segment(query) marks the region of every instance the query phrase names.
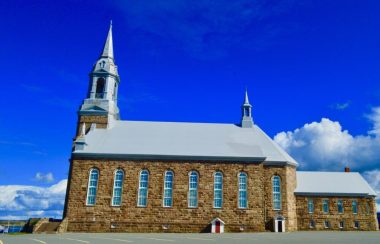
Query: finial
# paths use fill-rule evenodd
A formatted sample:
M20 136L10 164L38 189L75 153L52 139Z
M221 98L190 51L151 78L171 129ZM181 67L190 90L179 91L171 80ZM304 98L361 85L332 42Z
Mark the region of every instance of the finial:
M245 90L245 95L244 104L249 104L249 101L247 87Z
M112 27L112 18L110 21L110 27Z

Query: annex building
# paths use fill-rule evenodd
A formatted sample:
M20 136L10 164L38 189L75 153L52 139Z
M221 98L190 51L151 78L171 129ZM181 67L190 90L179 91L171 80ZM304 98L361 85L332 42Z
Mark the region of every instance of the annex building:
M242 116L239 124L121 121L117 102L120 80L114 58L111 25L103 50L90 75L89 91L78 113L77 131L70 161L70 171L65 205L63 225L67 231L110 232L243 232L275 231L279 232L303 230L377 230L375 193L359 173L347 172L297 172L297 162L283 150L255 124L252 118L252 109L246 92L241 108Z

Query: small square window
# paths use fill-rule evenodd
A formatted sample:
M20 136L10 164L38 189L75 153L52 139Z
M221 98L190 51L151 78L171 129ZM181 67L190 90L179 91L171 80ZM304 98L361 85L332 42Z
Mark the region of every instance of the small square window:
M354 227L355 229L359 229L359 221L354 221Z
M327 229L331 228L330 227L330 222L327 220L325 220L324 223L324 227Z
M315 221L314 220L310 220L309 227L310 228L312 229L315 228Z
M339 224L339 228L342 229L344 228L344 221L340 221Z

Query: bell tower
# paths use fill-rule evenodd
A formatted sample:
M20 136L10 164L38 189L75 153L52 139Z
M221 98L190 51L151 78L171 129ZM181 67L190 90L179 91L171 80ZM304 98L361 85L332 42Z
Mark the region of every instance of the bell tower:
M244 128L252 128L254 124L253 122L252 115L252 106L249 102L247 90L246 89L244 102L242 106L242 114L241 127Z
M112 30L112 22L111 22L106 41L100 56L94 65L89 77L90 78L88 91L86 99L83 102L78 113L78 123L76 137L80 134L84 126L86 131L92 126L96 126L98 128L107 128L112 125L112 122L120 119L119 113L119 109L117 105L118 88L120 80L115 62L114 61Z

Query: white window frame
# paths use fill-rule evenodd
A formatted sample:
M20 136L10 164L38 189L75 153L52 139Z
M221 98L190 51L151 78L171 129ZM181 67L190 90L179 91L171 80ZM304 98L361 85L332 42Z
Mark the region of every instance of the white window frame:
M282 208L282 204L281 187L281 180L280 176L276 175L275 174L272 178L272 196L273 210L281 210ZM276 191L275 188L275 180L278 179L278 187L279 191ZM276 196L277 194L279 199L276 199ZM275 206L278 204L279 207Z
M123 183L124 181L124 171L121 169L117 169L114 173L114 177L113 192L111 201L111 205L114 206L121 206L122 202ZM119 204L115 204L115 197L116 199L115 192L117 190L119 190L120 188L120 202ZM121 182L121 183L120 187L116 187L116 182L118 181L117 179L117 175L120 171L122 175Z
M171 170L166 170L164 176L164 184L163 201L163 207L167 208L171 208L173 205L173 188L174 176L174 172ZM167 181L167 177L169 173L171 174L171 178L170 187L168 186ZM169 199L170 201L170 205L166 204L167 202L164 200ZM170 192L170 197L166 196L166 192Z
M308 198L307 201L308 205L307 203L308 208L308 212L309 214L313 214L314 212L314 200L310 198Z
M324 227L325 229L329 229L330 227L330 221L329 220L325 220L324 223Z
M339 228L342 229L343 229L345 224L344 221L339 221Z
M338 199L337 203L338 213L339 214L343 214L344 212L344 204L342 199ZM339 206L341 202L342 211L339 211Z
M149 180L149 171L145 169L143 170L141 170L139 176L139 184L138 191L137 206L140 207L146 207L148 203L148 198ZM147 175L146 186L147 187L143 187L141 186L142 180L142 174L145 173L145 171ZM140 199L143 199L144 196L141 195L141 190L145 190L144 189L146 190L145 203L146 204L140 204Z
M315 220L311 219L309 222L309 227L310 229L314 229L316 226Z
M329 199L322 199L322 211L324 214L328 214L329 212ZM324 206L327 206L327 210L326 212Z
M358 204L357 200L353 200L352 203L352 211L354 215L357 215L358 213Z
M243 172L239 172L238 175L238 208L241 209L247 209L248 207L248 190L247 192L248 186L247 188L248 181L248 177L247 173ZM242 188L240 182L240 177L243 176L244 176L245 179L244 188ZM242 205L242 200L243 198L241 197L240 196L241 193L245 193L245 199L244 199L245 205Z
M89 174L88 180L88 184L86 198L86 206L94 206L96 203L97 190L98 186L99 178L100 171L96 168L91 168ZM95 187L93 186L91 186L91 177L93 172L97 172L96 185ZM90 188L95 188L95 193L93 196L92 195L90 196ZM89 197L92 197L94 198L94 202L93 203L89 203Z
M222 208L223 204L223 173L220 171L218 171L214 173L214 196L213 207L218 209ZM220 189L217 189L216 186L218 184L220 184ZM216 203L218 201L220 201L220 206L217 206ZM219 178L220 176L220 182L216 182L218 176ZM217 195L220 195L220 198L217 197Z
M188 188L189 186L188 195L188 208L197 208L198 206L198 194L199 180L199 176L198 172L194 171L190 171L188 175L189 177L189 181ZM196 176L196 187L194 188L193 189L191 179L193 174L193 172ZM192 191L195 191L195 205L192 205L192 200L194 200L194 198L190 196Z

